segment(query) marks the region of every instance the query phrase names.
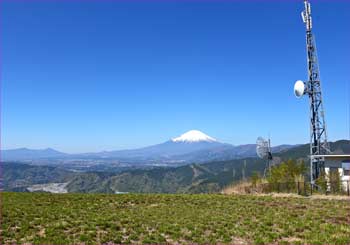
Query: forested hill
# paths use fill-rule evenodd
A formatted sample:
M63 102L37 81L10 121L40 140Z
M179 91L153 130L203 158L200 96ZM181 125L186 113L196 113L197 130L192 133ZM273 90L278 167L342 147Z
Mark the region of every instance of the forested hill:
M39 183L67 182L66 188L70 192L98 192L111 193L120 192L161 193L200 193L217 192L226 186L245 177L249 177L254 171L262 172L265 166L265 161L257 158L246 158L241 159L226 161L211 162L203 164L194 164L173 168L156 168L148 170L137 170L125 171L119 174L103 172L75 173L56 168L39 166L17 165L15 168L13 164L4 164L4 176L5 190L25 190L25 187ZM309 152L309 145L305 144L282 152L274 155L274 163L276 164L288 159L306 159ZM345 153L350 153L350 142L346 140L342 140L330 144L333 152L338 154Z

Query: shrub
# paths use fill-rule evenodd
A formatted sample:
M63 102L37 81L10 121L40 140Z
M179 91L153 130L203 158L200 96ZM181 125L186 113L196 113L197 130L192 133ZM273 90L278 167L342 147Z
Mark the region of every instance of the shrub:
M287 162L283 162L280 164L271 168L271 171L267 179L268 182L272 191L290 191L295 190L297 186L297 182L304 179L303 176L306 172L306 168L304 163L305 162L301 161L299 163L294 160L288 160Z

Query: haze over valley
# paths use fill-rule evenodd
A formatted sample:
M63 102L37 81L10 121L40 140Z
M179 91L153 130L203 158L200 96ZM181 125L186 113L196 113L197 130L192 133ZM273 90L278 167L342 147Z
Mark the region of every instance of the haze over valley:
M256 157L256 144L248 144L235 146L230 144L221 142L214 138L198 130L191 130L181 135L173 138L163 143L137 149L113 151L105 151L94 153L68 154L50 148L38 150L23 148L8 150L1 150L2 161L18 161L38 165L51 165L63 167L73 170L81 171L96 170L111 170L118 171L118 169L157 166L178 166L193 163L203 163L213 161L220 161L236 159L248 157ZM287 145L272 146L272 152L280 152L294 147L298 145Z

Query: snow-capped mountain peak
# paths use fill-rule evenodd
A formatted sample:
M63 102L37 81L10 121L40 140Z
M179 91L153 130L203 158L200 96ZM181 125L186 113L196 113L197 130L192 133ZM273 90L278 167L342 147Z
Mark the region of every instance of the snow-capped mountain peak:
M172 141L175 142L190 142L188 143L196 142L200 142L204 141L209 142L217 142L217 140L207 135L200 131L196 130L191 130L187 132L176 138L173 138Z

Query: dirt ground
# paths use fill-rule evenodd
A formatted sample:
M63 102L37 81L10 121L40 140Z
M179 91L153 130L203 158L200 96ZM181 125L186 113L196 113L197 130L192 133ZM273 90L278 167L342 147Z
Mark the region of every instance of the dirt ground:
M263 196L282 197L293 197L298 198L317 199L336 200L349 200L350 202L350 196L338 195L323 195L317 194L309 196L304 196L292 193L267 193L269 194L258 193L246 194L231 192L233 193L224 193L222 194L231 195L233 194L238 195L240 194L245 195L250 195Z
M308 196L299 195L295 193L279 193L275 192L271 193L262 193L262 189L258 186L255 188L251 188L251 182L247 181L225 188L221 193L223 194L230 195L250 195L263 196L284 197L292 197L299 198L316 199L337 200L349 200L350 202L350 196L344 195L334 195L330 194L326 195L320 194L315 194ZM247 193L247 189L252 191L248 192Z

